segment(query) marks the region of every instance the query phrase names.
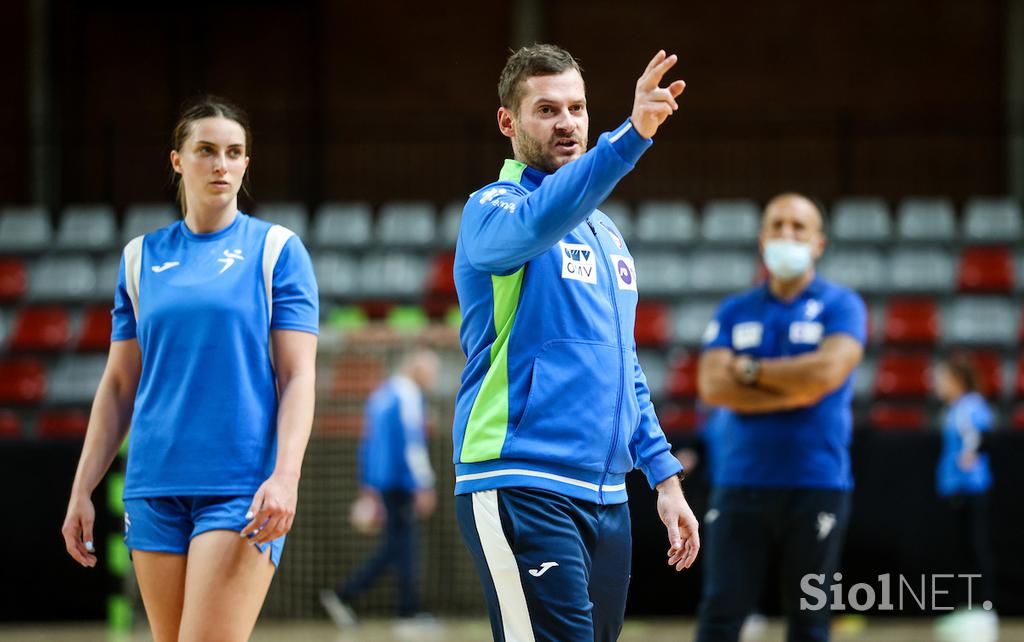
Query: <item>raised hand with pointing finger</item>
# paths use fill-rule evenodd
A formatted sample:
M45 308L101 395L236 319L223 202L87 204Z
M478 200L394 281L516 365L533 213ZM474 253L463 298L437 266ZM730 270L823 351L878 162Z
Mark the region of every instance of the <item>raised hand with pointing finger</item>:
M670 115L679 108L676 99L681 95L686 85L683 80L677 80L665 87L659 86L666 72L674 66L678 60L676 54L668 55L661 49L651 60L637 82L633 109L630 119L637 132L645 138L651 138Z

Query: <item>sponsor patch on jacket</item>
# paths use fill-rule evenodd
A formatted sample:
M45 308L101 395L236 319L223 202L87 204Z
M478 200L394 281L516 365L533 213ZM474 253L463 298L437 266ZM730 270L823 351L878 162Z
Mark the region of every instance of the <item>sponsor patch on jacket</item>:
M629 257L615 254L611 254L610 257L615 268L618 286L620 290L628 290L637 291L637 279L634 261Z
M763 333L763 326L761 322L752 321L737 324L733 327L732 334L732 344L734 350L741 350L756 347L761 345Z
M789 331L789 342L792 344L812 344L816 345L820 342L823 332L823 325L819 322L798 321L790 324Z
M585 244L560 242L560 246L562 253L562 278L582 281L587 283L596 284L597 280L596 271L596 261L594 253L591 247Z

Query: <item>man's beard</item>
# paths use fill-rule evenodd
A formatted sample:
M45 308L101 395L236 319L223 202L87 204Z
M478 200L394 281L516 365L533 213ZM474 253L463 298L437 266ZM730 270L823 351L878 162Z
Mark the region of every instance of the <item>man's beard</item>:
M568 162L559 162L561 159L550 152L550 146L546 146L538 139L531 136L520 126L517 135L518 151L524 162L528 165L547 173L552 173ZM554 135L551 139L566 138L571 138L579 144L581 153L586 151L587 141L586 136L581 136L577 133L569 136L562 136ZM575 160L577 156L568 160Z

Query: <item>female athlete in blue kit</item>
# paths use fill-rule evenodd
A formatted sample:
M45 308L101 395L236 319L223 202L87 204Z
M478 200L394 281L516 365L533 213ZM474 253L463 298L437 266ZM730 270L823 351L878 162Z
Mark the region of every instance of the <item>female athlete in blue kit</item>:
M246 640L254 627L294 517L300 469L313 418L316 341L318 332L318 294L310 259L299 238L288 230L238 212L236 199L249 163L252 136L244 113L224 100L206 96L186 107L173 133L171 157L183 219L128 242L122 257L115 296L112 340L107 366L98 386L62 532L68 553L83 566L96 566L91 497L131 426L124 495L125 534L155 642L204 639Z

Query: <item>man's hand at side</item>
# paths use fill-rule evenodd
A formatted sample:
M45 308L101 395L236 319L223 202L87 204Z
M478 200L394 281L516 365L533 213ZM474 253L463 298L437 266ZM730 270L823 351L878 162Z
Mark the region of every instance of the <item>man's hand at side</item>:
M675 475L656 485L659 494L657 506L659 515L666 527L670 546L667 554L669 565L674 565L677 571L690 567L696 558L700 547L697 521L683 495L680 482Z
M666 56L666 51L662 50L655 55L637 82L633 109L630 119L635 130L644 138L652 138L659 127L678 107L676 99L684 90L685 82L681 80L673 81L666 89L658 86L665 74L677 61L677 55Z

